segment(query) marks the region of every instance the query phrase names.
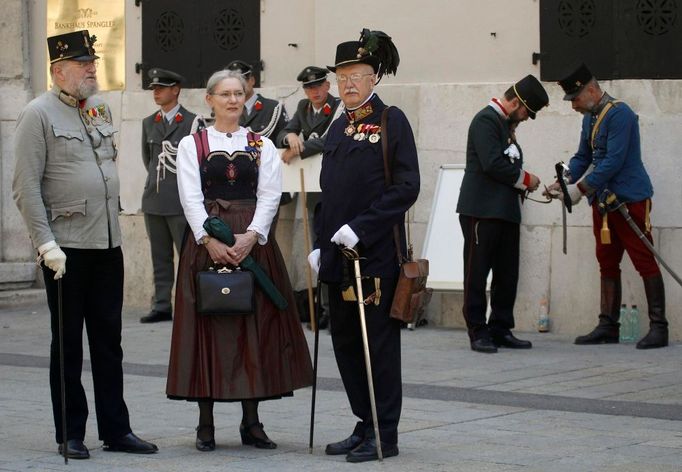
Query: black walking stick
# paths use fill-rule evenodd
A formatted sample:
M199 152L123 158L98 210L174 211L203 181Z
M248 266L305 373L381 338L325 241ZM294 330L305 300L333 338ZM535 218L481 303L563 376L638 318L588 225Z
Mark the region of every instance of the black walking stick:
M59 352L60 383L61 395L62 436L62 450L65 464L68 464L68 446L67 433L66 412L65 389L65 367L63 342L64 338L63 331L64 331L63 312L62 285L62 280L60 277L57 281L58 291L58 330Z
M319 346L319 327L317 315L321 310L321 282L318 275L315 307L311 315L311 320L315 319L312 325L314 332L314 348L313 371L313 381L312 390L311 409L310 433L309 440L309 453L313 453L314 421L316 401L317 379L318 358Z

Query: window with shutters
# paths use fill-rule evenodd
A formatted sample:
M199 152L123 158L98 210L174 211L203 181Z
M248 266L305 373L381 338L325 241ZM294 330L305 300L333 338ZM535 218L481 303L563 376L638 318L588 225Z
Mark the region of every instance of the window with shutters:
M141 74L144 89L151 83L146 71L154 67L171 70L184 76L187 81L185 88L203 88L212 73L223 68L233 60L239 59L255 66L256 86L259 86L260 42L260 0L141 0L142 16L142 64L137 68Z

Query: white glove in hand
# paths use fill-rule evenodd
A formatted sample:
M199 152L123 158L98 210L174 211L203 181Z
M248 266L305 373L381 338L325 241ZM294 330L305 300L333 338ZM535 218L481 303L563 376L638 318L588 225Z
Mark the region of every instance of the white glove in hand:
M348 248L352 248L356 246L359 241L358 237L350 227L346 223L331 237L331 242L340 245L344 246Z
M320 253L320 249L314 249L308 256L308 262L312 270L315 274L319 273L321 255Z
M567 186L567 190L570 198L573 205L579 203L583 195L582 191L579 189L577 184L568 184Z
M58 280L65 274L66 270L65 263L66 265L66 256L54 240L39 247L40 257L45 265L47 267L55 272L54 280Z

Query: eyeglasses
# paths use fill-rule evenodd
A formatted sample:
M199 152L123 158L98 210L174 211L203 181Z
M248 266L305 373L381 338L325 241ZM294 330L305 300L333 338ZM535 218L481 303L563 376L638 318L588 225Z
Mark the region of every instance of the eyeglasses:
M374 73L367 73L363 74L359 73L354 73L349 76L343 75L336 75L336 82L339 84L345 84L349 80L355 84L361 81L361 79L365 77L374 75Z
M211 93L208 95L217 96L223 99L227 99L234 98L238 100L244 97L245 96L245 92L241 91L233 91L235 92L228 91L224 91L226 92L215 93Z
M95 68L99 66L99 60L84 61L70 60L70 62L76 65L80 68L85 69L94 66Z

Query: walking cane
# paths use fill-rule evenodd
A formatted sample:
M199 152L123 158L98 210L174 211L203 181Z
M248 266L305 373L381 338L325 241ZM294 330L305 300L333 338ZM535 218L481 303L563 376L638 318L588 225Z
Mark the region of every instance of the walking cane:
M59 353L60 382L61 396L62 435L62 450L65 464L68 464L68 446L67 433L66 412L65 389L65 366L63 340L64 338L63 333L64 329L63 314L62 283L62 280L60 277L57 282L58 288L58 331Z
M357 298L359 309L364 352L369 392L371 411L374 427L376 442L377 453L379 461L383 461L379 428L374 390L371 364L366 323L360 266L360 258L358 252L351 248L345 248L341 249L344 256L353 261L357 292Z
M312 286L312 269L306 260L306 276L311 328L314 332L313 384L312 387L311 412L309 443L309 453L313 454L314 420L316 397L317 372L319 337L319 331L317 323L317 314L316 307L320 307L320 295L319 290L320 284L318 276L317 288L318 286L317 302L314 306L314 298ZM311 253L311 248L309 232L307 202L304 179L304 169L300 168L301 194L301 203L303 207L303 215L305 239L305 249L307 254Z

